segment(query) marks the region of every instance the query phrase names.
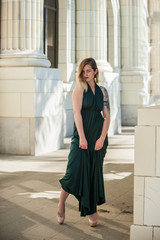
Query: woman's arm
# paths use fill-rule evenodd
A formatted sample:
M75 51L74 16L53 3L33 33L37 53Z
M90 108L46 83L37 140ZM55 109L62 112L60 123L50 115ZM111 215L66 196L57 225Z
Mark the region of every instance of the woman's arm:
M79 82L76 85L72 95L73 102L73 106L74 116L75 122L79 136L79 147L83 149L87 149L88 144L86 139L84 131L82 118L81 111L83 98L83 94L84 90Z
M103 87L101 87L101 88L103 95L103 114L104 120L101 134L100 138L96 141L95 148L95 150L99 150L103 147L104 141L108 132L110 121L110 109L109 98L107 90Z

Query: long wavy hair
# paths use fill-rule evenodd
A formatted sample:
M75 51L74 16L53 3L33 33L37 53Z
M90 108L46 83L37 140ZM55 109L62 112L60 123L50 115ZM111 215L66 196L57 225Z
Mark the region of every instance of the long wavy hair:
M94 77L95 83L98 83L99 79L99 73L96 62L93 58L85 58L80 64L78 70L78 80L82 86L85 91L87 91L88 87L86 81L83 76L83 70L86 65L90 65L93 70L96 71L97 68L97 72Z

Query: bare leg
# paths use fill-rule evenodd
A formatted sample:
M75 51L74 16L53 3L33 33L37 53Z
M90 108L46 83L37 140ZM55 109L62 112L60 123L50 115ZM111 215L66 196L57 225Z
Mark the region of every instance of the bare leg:
M69 193L65 191L65 190L61 188L61 190L58 206L58 212L60 216L64 217L65 213L65 202L69 194Z

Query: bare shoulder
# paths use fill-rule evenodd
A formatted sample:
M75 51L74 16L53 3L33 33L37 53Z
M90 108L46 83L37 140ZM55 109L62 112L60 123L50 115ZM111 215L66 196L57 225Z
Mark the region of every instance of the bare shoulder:
M82 95L84 91L84 90L80 83L78 82L77 82L73 91L72 97L73 96L74 97L75 96Z

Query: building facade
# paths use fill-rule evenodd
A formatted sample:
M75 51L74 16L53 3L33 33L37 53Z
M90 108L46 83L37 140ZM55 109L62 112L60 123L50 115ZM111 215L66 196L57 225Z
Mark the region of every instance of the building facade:
M100 84L106 87L109 93L111 108L111 122L109 134L119 133L122 125L137 125L137 108L151 104L158 104L160 93L159 68L159 40L160 36L159 17L160 4L158 0L51 0L1 0L1 7L0 24L1 28L0 43L0 138L0 151L4 153L38 155L63 147L63 137L72 135L73 123L72 93L77 77L77 69L81 60L87 57L95 57L100 73Z
M108 135L121 132L121 125L135 126L137 122L137 110L139 107L139 120L136 129L135 159L134 216L134 222L131 228L131 240L158 240L160 236L160 212L159 203L160 199L159 182L160 173L159 168L159 155L160 130L159 125L160 108L153 106L147 109L142 107L160 104L160 79L159 75L160 63L160 0L1 0L0 5L0 152L5 153L27 155L40 155L63 147L64 136L71 136L74 122L72 102L72 92L76 83L78 66L82 59L89 57L95 58L100 72L100 84L106 87L109 93L111 109L111 123Z

